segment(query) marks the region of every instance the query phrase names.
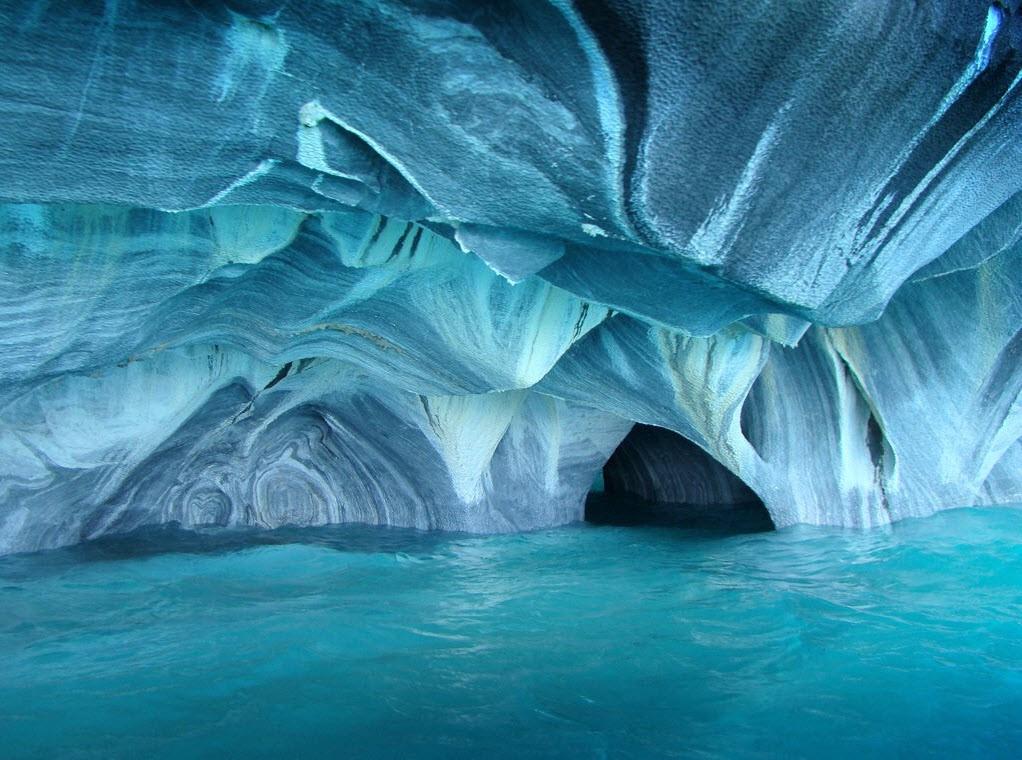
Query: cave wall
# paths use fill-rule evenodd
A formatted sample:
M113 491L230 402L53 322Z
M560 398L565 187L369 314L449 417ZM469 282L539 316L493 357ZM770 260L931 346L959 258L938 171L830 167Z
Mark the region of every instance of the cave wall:
M599 0L517 3L432 0L122 2L17 0L0 8L0 131L0 552L48 548L150 523L281 525L353 521L477 531L526 529L580 520L588 484L635 422L674 431L709 455L763 501L777 526L802 523L868 526L949 507L1022 501L1022 342L1022 18L1014 1L819 3Z

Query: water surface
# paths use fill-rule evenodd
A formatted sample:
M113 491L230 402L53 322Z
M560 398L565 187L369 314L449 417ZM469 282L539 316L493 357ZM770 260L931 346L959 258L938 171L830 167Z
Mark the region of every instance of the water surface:
M869 533L803 528L749 534L698 522L689 527L615 527L584 525L523 535L472 537L353 527L306 531L197 535L166 529L71 549L0 559L0 747L4 757L608 757L1019 757L1022 743L1022 510L955 510Z

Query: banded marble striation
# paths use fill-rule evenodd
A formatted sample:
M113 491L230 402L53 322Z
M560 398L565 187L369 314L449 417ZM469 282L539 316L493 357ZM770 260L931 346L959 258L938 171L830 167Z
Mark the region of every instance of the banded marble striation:
M1022 500L1022 15L1016 0L847 3L548 0L521 3L415 0L46 3L23 0L0 8L0 130L0 553L47 548L153 523L279 526L351 521L470 531L522 530L579 520L590 484L635 422L675 431L712 458L690 467L656 434L629 449L648 492L663 498L761 498L775 524L873 525L946 507Z

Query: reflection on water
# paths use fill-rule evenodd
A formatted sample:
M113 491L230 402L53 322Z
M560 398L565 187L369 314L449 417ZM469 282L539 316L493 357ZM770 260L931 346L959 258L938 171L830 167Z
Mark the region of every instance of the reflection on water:
M528 534L482 537L360 527L195 534L167 527L60 551L0 559L0 743L4 757L524 757L913 757L917 756L1018 757L1022 747L1022 512L1016 509L958 510L872 532L800 528L764 532L753 522L704 514L675 526L579 526Z

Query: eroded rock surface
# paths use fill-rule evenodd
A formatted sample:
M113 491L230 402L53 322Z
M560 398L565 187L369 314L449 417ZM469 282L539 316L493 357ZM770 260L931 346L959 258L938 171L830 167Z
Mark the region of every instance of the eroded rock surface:
M0 553L51 547L152 523L280 526L351 521L474 531L521 530L579 520L590 483L635 422L673 430L698 446L762 500L775 524L873 525L949 507L1022 501L1022 15L1016 0L846 3L549 0L526 3L405 0L48 3L6 2L0 14L0 461ZM684 493L680 472L670 472L660 486Z

